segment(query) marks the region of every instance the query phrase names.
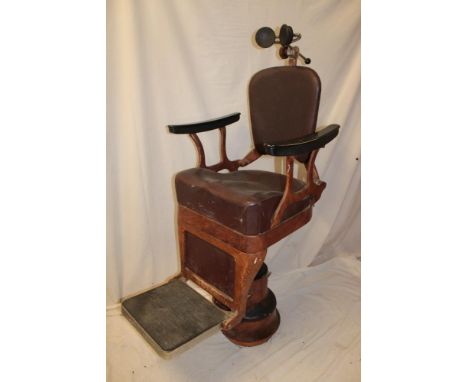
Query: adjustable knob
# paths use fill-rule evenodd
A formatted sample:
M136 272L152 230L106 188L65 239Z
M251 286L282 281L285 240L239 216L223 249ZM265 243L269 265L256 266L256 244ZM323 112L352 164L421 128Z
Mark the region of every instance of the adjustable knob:
M303 59L305 64L310 64L311 60L310 58L307 58L300 53L299 52L299 56Z

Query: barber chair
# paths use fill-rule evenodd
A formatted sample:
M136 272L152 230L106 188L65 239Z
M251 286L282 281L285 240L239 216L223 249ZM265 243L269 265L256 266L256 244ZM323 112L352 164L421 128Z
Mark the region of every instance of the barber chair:
M174 179L178 205L178 236L180 252L181 272L165 284L124 300L122 304L123 313L158 351L168 354L215 328L219 328L230 341L242 346L254 346L266 342L279 328L280 319L274 294L267 286L268 269L264 262L269 247L309 222L314 204L319 200L326 185L319 177L315 162L319 150L338 135L339 126L334 124L316 132L316 124L320 100L321 84L318 74L310 68L297 66L297 59L302 58L307 65L311 60L301 55L298 48L290 45L302 37L294 32L290 26L283 25L278 36L268 27L260 28L256 34L256 43L264 49L278 43L280 57L287 60L287 66L267 68L255 74L249 84L250 117L254 147L242 160L229 160L226 154L226 127L238 121L241 113L235 113L203 122L167 126L172 134L187 134L193 141L198 152L198 166L178 173ZM220 162L210 166L206 164L203 146L197 134L220 129ZM257 160L262 155L286 157L286 174L255 170L239 170ZM293 178L294 161L304 165L307 173L305 181ZM213 300L205 298L188 284L189 280L208 293Z

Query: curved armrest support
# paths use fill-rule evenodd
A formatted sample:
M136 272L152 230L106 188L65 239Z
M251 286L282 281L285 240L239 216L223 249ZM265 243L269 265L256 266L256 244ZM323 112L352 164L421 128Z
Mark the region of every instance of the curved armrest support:
M168 127L170 132L176 134L188 134L195 144L198 155L198 167L202 168L206 168L217 172L227 168L230 172L237 171L239 167L243 167L251 163L260 157L260 154L254 149L249 152L243 159L231 161L227 156L226 149L226 131L225 126L234 123L240 119L240 113L233 113L222 117L202 122L180 125L169 125ZM204 148L196 133L213 130L218 128L220 132L220 153L221 159L219 163L208 166L206 165Z
M195 123L175 125L168 125L169 131L175 134L191 134L213 130L217 128L221 128L238 121L240 118L240 113L233 113L222 117Z
M273 228L279 225L286 210L291 204L305 198L309 197L313 206L320 198L322 193L326 186L326 182L321 181L316 167L315 162L319 149L316 149L311 152L306 166L307 172L307 183L303 188L295 192L293 191L294 169L294 156L287 156L286 160L287 168L286 167L287 176L285 188L282 198L276 209L271 221L271 227Z
M337 136L339 131L340 126L336 124L332 124L321 130L309 135L296 139L274 143L265 143L256 145L256 148L259 153L275 156L285 156L306 154L323 147Z

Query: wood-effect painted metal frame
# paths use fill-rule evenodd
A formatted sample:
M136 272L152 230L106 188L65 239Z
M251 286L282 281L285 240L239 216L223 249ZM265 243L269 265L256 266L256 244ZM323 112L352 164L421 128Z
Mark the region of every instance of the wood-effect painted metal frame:
M242 321L246 311L249 290L256 275L263 263L267 253L267 248L306 224L312 217L312 206L320 197L327 183L320 180L315 164L318 148L311 152L305 165L307 170L307 182L303 189L294 192L292 187L293 181L294 155L287 156L286 184L283 196L273 216L270 229L263 233L256 235L246 235L181 205L178 206L178 236L180 253L181 273L176 276L192 281L212 295L215 299L231 309L231 316L222 323L223 330L230 330ZM187 232L218 248L233 257L235 266L234 277L234 292L232 297L228 295L211 284L186 266L186 236ZM222 170L235 171L255 161L262 155L256 149L252 149L243 159L231 161L228 157L226 151L226 128L217 126L220 132L220 162L213 165L207 166L203 146L194 128L190 129L189 135L196 147L198 156L198 167L208 169L217 172ZM289 205L306 197L311 197L311 205L287 220L282 220L284 213ZM199 131L213 130L202 123L196 124L205 127ZM214 120L218 122L223 118Z

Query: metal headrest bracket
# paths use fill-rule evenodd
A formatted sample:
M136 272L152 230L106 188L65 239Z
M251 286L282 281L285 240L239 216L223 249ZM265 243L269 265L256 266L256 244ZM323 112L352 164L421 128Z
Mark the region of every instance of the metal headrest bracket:
M302 37L300 33L294 33L292 27L285 24L283 24L280 29L280 33L276 37L274 30L268 27L261 27L256 33L255 38L257 45L263 48L268 48L275 44L281 45L279 52L280 57L283 59L288 59L288 65L292 66L296 66L298 57L302 58L305 64L310 64L311 60L303 56L300 52L299 47L289 45L293 42L297 42Z

